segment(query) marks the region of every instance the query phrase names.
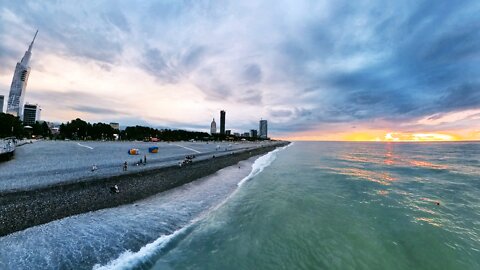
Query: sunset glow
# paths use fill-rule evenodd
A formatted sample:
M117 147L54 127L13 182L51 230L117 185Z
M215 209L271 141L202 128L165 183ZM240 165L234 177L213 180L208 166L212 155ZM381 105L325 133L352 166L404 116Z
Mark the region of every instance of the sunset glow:
M480 131L468 131L461 134L449 132L418 132L412 133L404 132L366 131L364 132L343 133L315 134L301 134L283 139L302 141L334 141L383 142L437 142L460 141L472 141L480 139Z

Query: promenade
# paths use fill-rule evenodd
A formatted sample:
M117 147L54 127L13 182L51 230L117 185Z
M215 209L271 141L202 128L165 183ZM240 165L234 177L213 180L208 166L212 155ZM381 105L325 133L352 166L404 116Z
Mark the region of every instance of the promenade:
M285 146L288 142L262 143L228 145L222 151L217 144L213 146L213 153L211 145L204 143L196 143L197 149L191 148L191 143L171 144L167 147L175 147L190 151L195 151L197 157L193 163L181 167L175 164L185 157L172 150L170 157L152 159L153 165L137 166L126 172L121 171L121 166L115 166L105 170L115 172L103 177L99 175L80 178L73 178L73 176L95 174L86 168L87 172L70 173L65 169L62 174L63 178L58 177L54 179L64 179L56 182L50 181L49 185L40 182L57 175L49 171L39 178L35 175L35 171L29 173L31 184L15 190L6 190L0 191L0 235L4 235L33 226L42 224L69 216L130 203L210 175L223 168L234 165L243 160L269 152L280 146ZM79 147L94 151L94 146L81 143ZM78 159L65 154L66 161ZM17 179L23 179L23 175L17 171ZM198 151L203 144L205 152ZM81 162L84 155L80 155L78 160ZM70 147L72 142L63 146ZM38 169L37 174L44 171ZM118 142L112 144L118 147ZM97 169L101 170L102 164ZM78 166L74 168L84 168ZM0 177L4 181L4 177Z
M123 174L122 165L126 160L128 164L128 172L132 172L168 166L180 163L188 155L195 155L197 161L223 155L242 150L256 148L273 142L239 142L235 143L227 142L162 142L158 143L142 142L109 142L87 141L39 141L32 144L28 144L17 148L13 159L9 161L0 163L0 192L16 190L26 190L48 186L60 183L74 182ZM131 148L136 148L140 150L140 155L128 155L127 151ZM159 146L159 152L155 154L148 153L149 146ZM140 166L134 165L140 160L146 155L148 164ZM95 164L98 169L92 173L91 168Z

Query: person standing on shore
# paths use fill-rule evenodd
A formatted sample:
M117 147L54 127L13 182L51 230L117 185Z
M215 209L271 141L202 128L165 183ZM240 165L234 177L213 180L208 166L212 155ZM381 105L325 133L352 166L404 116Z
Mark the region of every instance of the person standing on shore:
M127 161L125 161L123 165L123 171L127 171L128 167Z
M144 156L144 164L145 166L147 162L147 158L145 154Z

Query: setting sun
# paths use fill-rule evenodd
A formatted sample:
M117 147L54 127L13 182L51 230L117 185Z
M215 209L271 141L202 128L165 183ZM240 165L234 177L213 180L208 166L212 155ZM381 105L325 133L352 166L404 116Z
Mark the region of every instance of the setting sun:
M382 141L400 141L413 142L434 141L457 141L462 139L455 135L454 135L438 133L398 133L390 132L392 133L387 133Z

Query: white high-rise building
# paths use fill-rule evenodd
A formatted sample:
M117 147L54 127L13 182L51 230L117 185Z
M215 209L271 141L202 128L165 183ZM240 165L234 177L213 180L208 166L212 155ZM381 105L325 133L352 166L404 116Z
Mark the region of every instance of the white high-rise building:
M11 85L6 112L13 115L18 116L22 119L23 108L25 93L26 88L30 71L29 62L32 54L31 52L38 30L37 31L28 49L23 57L20 62L17 63Z
M267 139L268 137L268 127L267 120L260 120L259 127L259 138L263 139Z
M40 121L41 109L39 105L37 104L30 104L26 103L24 106L23 115L23 124L26 126L30 126L34 124L38 121Z
M211 135L212 135L216 133L216 123L214 119L213 119L211 123L211 127L210 131Z

